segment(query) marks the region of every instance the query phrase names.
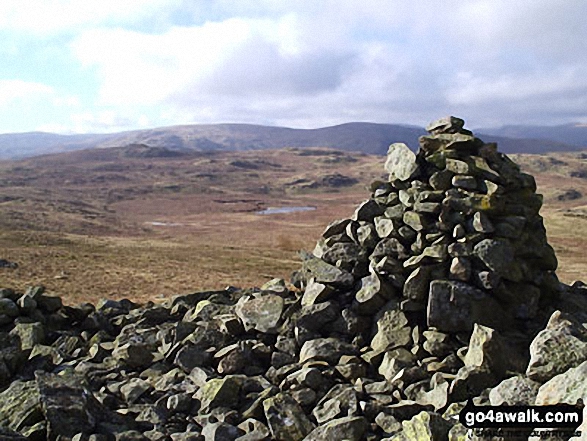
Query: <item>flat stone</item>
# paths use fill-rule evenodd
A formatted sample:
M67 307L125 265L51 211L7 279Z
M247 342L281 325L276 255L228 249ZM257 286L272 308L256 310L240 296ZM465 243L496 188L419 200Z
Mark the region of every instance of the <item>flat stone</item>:
M301 271L307 275L308 280L313 277L316 282L326 284L331 284L337 286L348 287L353 285L355 281L354 277L350 273L326 262L307 253L302 253L303 265Z
M463 129L465 121L460 118L452 116L448 116L439 119L431 123L426 127L426 131L432 134L454 134L458 133Z
M355 441L361 441L369 425L367 420L361 416L349 416L332 420L323 425L319 426L304 438L304 441L342 440Z
M472 190L476 190L478 185L475 177L467 175L456 175L452 177L451 183L454 187L472 191Z
M279 323L284 306L284 299L280 296L272 294L264 294L254 298L241 298L235 308L236 315L241 319L246 330L253 329L262 332L276 332L276 327Z

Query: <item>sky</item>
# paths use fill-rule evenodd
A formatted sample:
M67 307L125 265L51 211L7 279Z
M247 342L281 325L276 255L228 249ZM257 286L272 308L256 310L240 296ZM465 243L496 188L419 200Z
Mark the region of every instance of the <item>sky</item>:
M105 133L182 124L246 123L304 128L314 128L354 121L422 125L448 114L464 118L469 128L521 124L552 125L574 122L587 123L587 2L583 0L357 0L1 0L0 5L0 133L43 131L58 133Z

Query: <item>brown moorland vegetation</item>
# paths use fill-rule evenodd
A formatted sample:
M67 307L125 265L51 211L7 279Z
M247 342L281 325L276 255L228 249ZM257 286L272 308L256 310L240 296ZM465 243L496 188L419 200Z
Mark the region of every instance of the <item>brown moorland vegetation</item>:
M0 162L0 259L18 263L18 269L0 268L0 286L21 289L40 283L70 303L123 297L142 302L205 289L221 289L227 286L259 286L273 277L288 278L291 271L299 267L298 249L311 249L326 225L336 219L350 216L358 203L368 197L368 184L383 174L384 157L342 152L325 148L234 152L181 152L137 145L126 147L80 151L21 160ZM566 282L583 278L587 268L587 197L587 154L574 152L538 155L511 155L526 171L536 176L538 191L544 195L543 211L549 239L559 258L559 278ZM270 207L311 207L311 210L269 214L259 213Z

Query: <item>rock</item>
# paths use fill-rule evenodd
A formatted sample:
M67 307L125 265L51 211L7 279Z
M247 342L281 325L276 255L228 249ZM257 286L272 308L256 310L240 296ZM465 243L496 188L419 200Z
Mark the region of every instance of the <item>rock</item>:
M492 372L498 377L504 375L508 365L508 356L505 345L497 332L493 329L475 323L473 329L469 343L468 349L463 360L465 366L484 368Z
M535 401L540 385L541 384L520 375L504 380L492 389L489 394L489 399L492 406L510 405L511 406L534 405Z
M569 369L564 372L554 376L541 386L538 391L535 402L536 405L541 406L559 404L569 404L576 405L579 399L584 401L587 396L587 360L575 367Z
M419 170L419 167L416 161L416 155L405 144L399 143L391 144L388 150L386 163L385 164L385 170L390 173L390 180L396 180L405 181L415 176Z
M239 428L221 421L210 423L204 425L202 429L202 435L206 441L232 441L245 434L245 432Z
M428 132L434 135L441 134L453 134L461 132L465 123L464 120L453 116L447 116L449 117L444 117L429 124L426 128Z
M357 441L361 441L368 427L368 422L363 416L349 416L332 420L327 423L316 428L304 438L304 441L340 440Z
M17 336L20 341L20 346L22 350L32 349L35 345L44 343L45 337L45 327L40 323L36 322L34 323L19 323L15 325L10 334L14 336Z
M388 351L386 351L378 370L379 374L386 378L388 381L392 381L401 370L410 366L414 365L417 360L416 356L406 349L401 347Z
M475 246L473 251L474 255L484 263L488 269L494 272L499 276L512 281L517 282L521 281L523 276L519 267L515 262L514 251L510 244L504 240L484 239Z
M357 352L354 346L344 342L336 338L320 338L305 342L300 350L299 357L300 364L310 360L320 360L335 366L342 355L353 355Z
M312 305L316 303L320 303L325 301L329 299L334 292L333 288L327 285L320 283L316 282L315 279L311 279L305 289L304 294L301 301L302 306Z
M451 427L450 424L439 415L435 413L423 411L413 417L409 420L402 422L403 429L403 433L407 440L422 440L431 441L447 439L448 433Z
M371 348L377 352L381 352L398 347L408 345L411 341L412 330L408 325L408 321L405 315L402 311L395 309L387 309L377 321L377 331L371 342Z
M372 274L363 278L362 277L360 288L355 297L358 312L364 314L372 314L378 311L388 299L392 298L395 293L393 286L387 283L377 274Z
M218 379L210 379L198 390L198 397L201 403L201 407L202 411L207 412L218 407L224 407L236 402L237 401L240 388L239 384L234 377L230 376Z
M328 391L328 392L317 404L311 413L320 425L326 422L345 416L355 416L359 411L359 404L356 393L350 386L344 385L336 385Z
M284 301L282 297L272 294L264 294L254 298L241 297L235 308L236 315L241 319L246 330L254 329L260 332L276 332L276 328L280 320L284 305Z
M44 416L41 409L40 398L40 393L35 381L14 381L7 389L0 393L0 427L6 427L17 432L34 425L44 420Z
M587 330L575 319L571 315L556 311L551 316L545 329L538 334L530 345L530 362L527 369L526 374L530 379L543 383L555 376L563 373L569 369L578 366L583 360L587 359Z
M321 283L344 287L351 287L354 283L354 279L351 274L334 266L329 264L322 260L308 254L302 254L303 264L302 271L305 273L308 280L313 277L316 282Z
M12 300L8 298L0 298L0 314L5 315L12 318L19 316L20 312L19 308L16 303Z
M474 230L478 232L485 233L491 233L495 231L495 229L489 218L485 213L481 212L476 212L473 217L473 221L472 225Z
M284 393L281 393L273 397L266 399L263 403L264 412L273 438L285 441L298 441L303 439L314 429L314 425L305 415L299 404L290 396Z
M472 331L474 324L477 323L492 327L507 326L503 310L495 300L482 291L462 282L439 280L431 281L427 311L427 322L429 327L435 327L442 332L468 332Z
M152 388L150 384L146 381L139 378L135 378L130 380L124 384L120 388L120 392L123 397L127 403L132 404L140 398L141 396Z

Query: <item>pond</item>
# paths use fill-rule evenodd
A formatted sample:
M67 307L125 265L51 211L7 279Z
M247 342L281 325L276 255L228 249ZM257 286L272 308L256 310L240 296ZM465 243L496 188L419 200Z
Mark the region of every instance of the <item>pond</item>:
M316 210L316 207L308 206L293 206L291 207L269 207L260 211L255 212L258 214L266 215L275 214L285 214L297 212L310 211Z

